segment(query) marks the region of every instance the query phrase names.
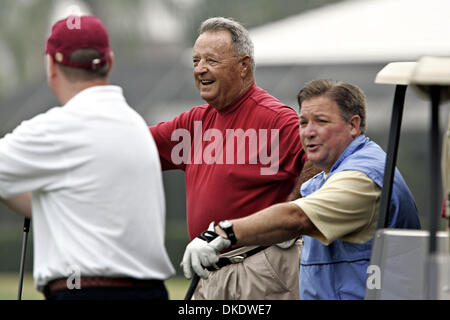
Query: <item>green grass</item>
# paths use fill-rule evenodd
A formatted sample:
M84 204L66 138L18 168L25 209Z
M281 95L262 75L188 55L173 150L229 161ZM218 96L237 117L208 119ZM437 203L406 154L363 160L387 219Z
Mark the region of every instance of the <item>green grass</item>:
M0 273L0 300L16 300L18 290L19 274L9 273ZM189 281L181 277L174 277L164 282L165 283L169 293L169 298L172 300L183 300L189 286ZM22 294L22 300L43 300L44 296L35 289L33 280L31 274L26 274L24 278L24 282Z

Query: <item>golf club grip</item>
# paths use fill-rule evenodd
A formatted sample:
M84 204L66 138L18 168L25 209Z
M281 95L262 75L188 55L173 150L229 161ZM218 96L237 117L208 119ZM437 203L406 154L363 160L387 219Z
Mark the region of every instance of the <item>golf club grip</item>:
M194 272L193 278L187 292L184 300L191 300L192 297L194 293L200 279L200 277L196 274Z
M21 257L19 274L19 278L18 295L17 300L22 300L22 294L23 282L24 274L25 262L27 243L29 230L30 228L30 219L25 217L24 221L23 232L23 237L22 250Z
M29 218L25 218L24 221L23 231L25 232L29 232L30 227L30 223L31 219Z

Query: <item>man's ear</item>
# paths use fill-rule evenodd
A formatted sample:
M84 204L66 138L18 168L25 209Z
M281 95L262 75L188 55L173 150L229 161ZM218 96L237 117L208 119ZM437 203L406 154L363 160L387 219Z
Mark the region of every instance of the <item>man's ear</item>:
M49 79L52 79L56 77L57 73L57 67L55 62L54 61L52 56L48 55L47 56L47 75Z
M111 72L114 64L115 59L114 52L112 51L110 51L109 56L109 63L108 70L108 74L109 76Z
M354 138L355 138L361 134L360 123L361 125L361 119L359 115L353 115L348 122L351 128L351 133Z
M244 78L247 76L248 72L250 72L250 56L246 56L242 58L240 62L241 70L241 77Z

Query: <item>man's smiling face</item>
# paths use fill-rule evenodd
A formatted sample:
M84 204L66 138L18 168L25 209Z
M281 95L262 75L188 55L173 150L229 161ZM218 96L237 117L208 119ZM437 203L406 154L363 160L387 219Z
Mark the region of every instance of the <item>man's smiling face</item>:
M193 64L194 80L202 98L213 107L218 110L224 109L232 104L239 99L247 88L244 85L242 73L242 65L233 46L231 35L228 31L217 31L213 32L206 32L200 35L196 41L193 50Z

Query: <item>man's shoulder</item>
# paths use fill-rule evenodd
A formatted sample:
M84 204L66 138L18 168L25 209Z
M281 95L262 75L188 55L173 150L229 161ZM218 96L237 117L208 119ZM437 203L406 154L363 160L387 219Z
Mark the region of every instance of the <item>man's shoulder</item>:
M298 117L297 113L293 108L282 102L277 98L258 86L256 86L254 91L249 97L254 104L254 106L263 112L271 113L275 115L280 115L293 116Z
M360 148L357 149L347 158L352 159L364 159L364 161L369 162L381 162L384 167L385 157L385 153L381 147L375 142L369 139L367 139L364 144L362 144Z
M349 170L352 171L357 171L361 172L365 174L378 185L381 186L385 167L385 154L379 145L372 141L368 140L358 148L344 159L336 169L335 172L340 172Z
M31 127L38 128L42 128L49 125L61 123L60 121L64 114L61 107L53 107L42 113L38 114L31 118L27 120L22 121L16 129L27 128Z
M187 117L191 118L200 119L210 112L215 110L208 104L204 104L202 105L198 105L193 107L186 111L182 112L179 116L180 117Z
M208 104L201 104L203 105L198 105L193 107L189 110L188 110L185 112L192 113L203 113L207 112L207 111L212 109L212 107Z
M11 133L6 134L2 140L10 142L7 143L20 143L24 145L31 145L36 144L43 145L52 141L54 135L58 136L61 132L61 128L66 122L64 118L60 116L60 107L54 107L43 113L38 114L30 119L22 121Z

